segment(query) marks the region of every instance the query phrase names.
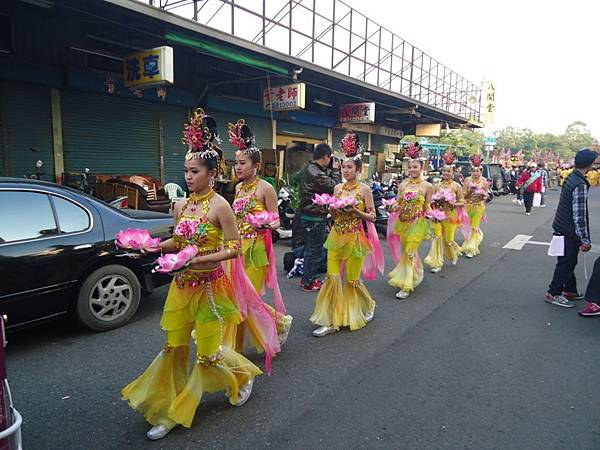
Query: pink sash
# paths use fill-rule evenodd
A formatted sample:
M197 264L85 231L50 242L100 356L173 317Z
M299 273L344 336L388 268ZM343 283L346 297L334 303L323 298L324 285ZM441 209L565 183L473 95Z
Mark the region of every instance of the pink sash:
M377 277L377 270L383 275L385 261L383 252L375 225L373 222L367 221L367 234L368 240L374 251L365 258L362 270L363 276L368 280L375 280Z

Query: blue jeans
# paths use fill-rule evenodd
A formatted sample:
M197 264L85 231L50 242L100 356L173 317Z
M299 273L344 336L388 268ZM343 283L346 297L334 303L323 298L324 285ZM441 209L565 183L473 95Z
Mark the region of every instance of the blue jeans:
M302 228L305 234L304 257L304 273L302 283L307 286L316 280L323 249L323 246L327 231L326 220L318 218L309 218L313 220L307 220L304 216L301 218Z

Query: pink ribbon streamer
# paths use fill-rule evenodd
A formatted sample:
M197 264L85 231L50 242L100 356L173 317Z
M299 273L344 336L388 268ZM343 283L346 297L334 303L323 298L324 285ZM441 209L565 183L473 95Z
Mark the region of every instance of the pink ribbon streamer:
M375 225L373 222L367 222L367 238L374 251L365 258L362 270L363 276L368 280L376 280L378 270L382 275L384 272L385 263L383 251L381 245Z
M387 242L393 259L396 264L400 261L402 253L402 246L400 238L397 234L394 233L395 224L399 219L399 212L392 212L389 216L388 220L387 231Z
M273 294L275 310L281 314L286 314L286 309L278 283L275 255L273 247L272 236L272 230L267 230L265 233L265 244L269 265L265 284L272 290Z
M251 317L261 338L261 344L263 345L265 353L265 366L268 374L270 375L272 370L272 358L281 351L275 319L258 294L246 274L242 256L239 256L231 261L231 276L236 292L236 296L239 306L241 302L246 310L246 317Z
M458 215L461 226L461 233L466 241L470 238L472 231L470 220L467 212L466 207L462 206L457 208Z

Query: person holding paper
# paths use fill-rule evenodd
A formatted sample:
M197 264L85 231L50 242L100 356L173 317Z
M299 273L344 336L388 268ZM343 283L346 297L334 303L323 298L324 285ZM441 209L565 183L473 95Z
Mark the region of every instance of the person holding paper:
M589 189L589 183L585 177L598 157L598 153L588 149L582 149L575 156L575 168L565 181L562 188L561 195L553 224L554 236L563 236L564 242L563 256L558 256L553 278L545 297L546 302L553 305L570 308L575 306L574 300L583 300L584 296L578 292L576 278L574 272L578 259L579 250L586 252L591 249L588 208L587 201Z

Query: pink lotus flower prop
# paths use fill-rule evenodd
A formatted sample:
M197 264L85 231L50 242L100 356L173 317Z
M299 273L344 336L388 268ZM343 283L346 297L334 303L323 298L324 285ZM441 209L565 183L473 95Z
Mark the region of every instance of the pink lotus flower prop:
M279 218L278 214L274 212L264 211L254 214L248 214L246 217L247 221L255 228L261 228L272 223L276 222Z
M352 197L344 197L342 198L337 199L332 203L330 204L330 208L335 209L342 209L354 206L357 204L356 198Z
M170 273L178 270L186 266L190 261L193 258L197 255L198 251L196 247L192 245L187 245L184 249L177 253L166 254L158 258L156 262L158 264L152 272L166 273Z
M443 221L447 218L446 214L442 211L437 209L433 209L430 213L427 214L427 217L437 222Z
M417 194L415 192L409 191L403 195L404 200L409 201L409 202L417 198Z
M484 196L486 195L486 191L480 188L480 189L475 190L475 194L479 195Z
M140 250L151 252L159 251L160 238L152 238L148 230L142 229L128 229L126 230L122 230L117 233L115 243L117 247L125 249Z
M456 199L455 194L447 190L441 190L432 195L432 200L435 202L446 202L450 204L452 204L456 203Z
M325 193L323 194L315 194L314 198L313 199L313 203L314 203L321 206L328 206L333 203L337 201L336 197L330 195L330 194Z
M391 199L384 199L382 200L382 204L387 207L390 207L396 204L397 204L397 199L393 198Z

